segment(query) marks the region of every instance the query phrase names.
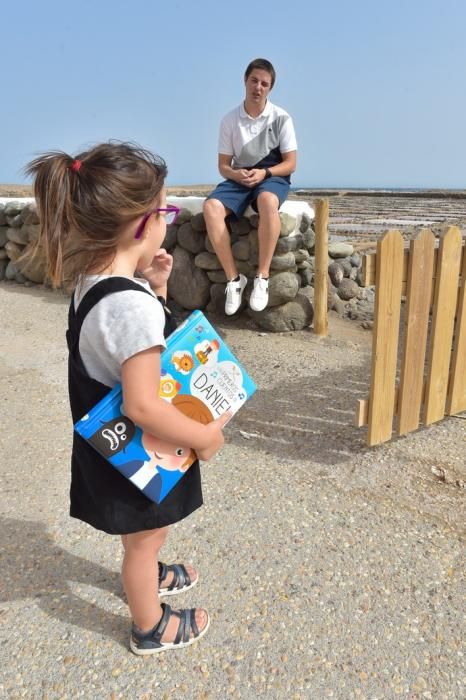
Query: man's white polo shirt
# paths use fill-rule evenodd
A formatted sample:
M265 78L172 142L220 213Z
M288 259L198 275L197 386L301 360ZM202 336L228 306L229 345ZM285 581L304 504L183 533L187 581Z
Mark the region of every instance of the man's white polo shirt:
M252 117L245 111L243 103L225 116L221 121L220 129L218 153L233 156L232 167L237 169L256 167L270 167L282 161L281 153L297 150L297 144L292 120L289 114L281 108L268 101L262 113L257 117Z

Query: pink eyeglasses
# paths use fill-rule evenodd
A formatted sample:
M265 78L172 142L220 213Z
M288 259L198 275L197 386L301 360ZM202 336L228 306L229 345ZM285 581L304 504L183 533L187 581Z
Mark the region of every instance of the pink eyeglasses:
M175 223L178 216L180 212L180 208L170 204L167 208L157 208L146 213L143 218L136 231L134 238L139 239L142 235L146 224L151 215L157 213L164 215L165 219L167 225L171 225Z

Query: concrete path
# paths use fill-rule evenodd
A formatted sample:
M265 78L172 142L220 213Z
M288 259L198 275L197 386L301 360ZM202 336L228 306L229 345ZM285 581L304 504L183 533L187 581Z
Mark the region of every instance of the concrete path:
M461 537L464 509L466 426L463 415L376 449L365 448L365 432L352 426L355 401L368 393L370 334L351 323L332 317L330 338L319 340L310 332L271 335L257 332L246 317L217 324L261 389L227 428L227 446L204 470L205 507L174 528L164 553L165 561L191 560L200 571L200 585L176 603L207 606L213 619L208 636L188 649L143 659L127 651L130 623L119 580L120 541L68 518L70 423L66 391L66 355L64 336L68 301L60 292L0 283L0 369L2 393L0 447L1 512L0 517L0 698L113 700L258 698L275 699L455 699L464 698L464 545Z

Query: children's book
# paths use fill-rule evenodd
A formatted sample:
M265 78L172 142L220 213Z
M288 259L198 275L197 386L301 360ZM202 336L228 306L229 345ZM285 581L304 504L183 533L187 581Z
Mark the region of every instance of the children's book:
M173 404L186 415L205 425L229 410L233 415L256 390L255 384L201 311L196 310L167 338L167 346L161 356L160 397ZM160 503L183 476L196 459L194 451L159 439L138 427L123 413L121 384L118 384L74 426L75 430L152 501Z

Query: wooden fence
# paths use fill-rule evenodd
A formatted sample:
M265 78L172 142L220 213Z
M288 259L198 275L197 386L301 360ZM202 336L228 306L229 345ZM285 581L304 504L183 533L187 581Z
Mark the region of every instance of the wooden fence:
M368 425L367 444L374 445L391 439L394 429L396 435L403 435L415 430L422 424L428 425L443 418L466 410L466 254L460 231L457 227L452 227L437 241L430 230L424 230L406 250L400 231L390 231L377 243L377 253L364 256L363 285L376 285L370 395L368 400L360 400L357 407L356 422L358 426Z

